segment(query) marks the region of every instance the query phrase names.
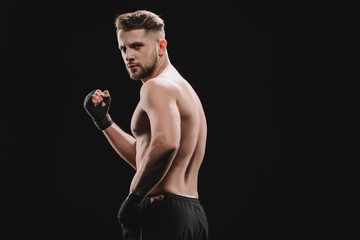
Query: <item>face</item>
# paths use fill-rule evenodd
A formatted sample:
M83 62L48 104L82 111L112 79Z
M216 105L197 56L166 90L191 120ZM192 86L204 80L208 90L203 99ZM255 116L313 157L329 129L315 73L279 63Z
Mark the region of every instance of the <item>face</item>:
M138 80L142 79L149 75L153 70L158 62L157 45L155 41L149 37L152 35L147 35L145 29L134 29L136 30L127 31L119 30L117 33L117 37L120 51L121 51L124 62L131 79Z

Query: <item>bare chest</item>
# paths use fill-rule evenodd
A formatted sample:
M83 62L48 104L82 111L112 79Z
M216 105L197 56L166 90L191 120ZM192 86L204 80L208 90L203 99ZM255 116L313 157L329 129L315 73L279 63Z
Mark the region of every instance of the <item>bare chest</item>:
M145 134L148 135L150 132L150 124L149 119L145 111L143 111L139 105L140 104L138 104L133 114L131 121L131 130L133 134L135 137L139 137Z

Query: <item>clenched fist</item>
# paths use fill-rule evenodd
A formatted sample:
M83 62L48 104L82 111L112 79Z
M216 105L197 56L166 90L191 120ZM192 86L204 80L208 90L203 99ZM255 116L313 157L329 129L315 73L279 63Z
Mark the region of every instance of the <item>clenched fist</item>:
M85 97L84 103L84 107L87 112L92 118L95 124L98 128L100 130L104 130L110 126L113 122L109 114L109 110L111 101L111 97L110 96L109 91L105 90L103 93L101 90L95 90L91 92Z

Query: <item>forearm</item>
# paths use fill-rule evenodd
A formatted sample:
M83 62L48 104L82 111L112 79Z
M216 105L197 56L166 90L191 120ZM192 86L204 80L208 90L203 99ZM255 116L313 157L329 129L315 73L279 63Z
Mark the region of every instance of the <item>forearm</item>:
M151 144L144 160L143 161L144 163L139 171L139 176L136 181L131 191L140 196L147 196L149 192L159 184L164 177L168 171L174 159L177 149L155 144Z
M113 148L120 156L122 158L136 170L136 139L122 130L121 128L114 123L111 126L104 130L103 131L104 134L107 139Z

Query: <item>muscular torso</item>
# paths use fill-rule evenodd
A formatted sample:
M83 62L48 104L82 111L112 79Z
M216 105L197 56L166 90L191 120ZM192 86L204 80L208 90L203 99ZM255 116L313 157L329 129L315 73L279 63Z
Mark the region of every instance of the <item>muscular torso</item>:
M197 185L198 173L199 169L204 157L206 141L207 129L206 120L201 103L197 95L190 85L179 75L175 69L171 68L160 75L161 78L167 81L171 81L170 86L172 92L175 95L180 116L181 134L180 145L175 157L168 171L165 176L161 181L149 194L171 193L198 197ZM131 130L136 139L136 168L140 170L151 140L150 122L147 114L142 107L141 99L134 112L131 122ZM138 176L139 172L135 173L130 188L131 190Z

